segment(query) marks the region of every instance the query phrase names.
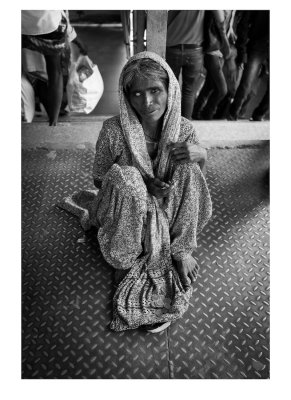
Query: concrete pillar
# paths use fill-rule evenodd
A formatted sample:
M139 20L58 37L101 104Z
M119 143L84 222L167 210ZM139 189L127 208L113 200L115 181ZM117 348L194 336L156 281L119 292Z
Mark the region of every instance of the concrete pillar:
M134 37L133 35L134 45L134 54L138 52L141 52L145 50L145 45L144 40L146 25L146 17L145 10L134 10L133 13L133 29Z
M123 10L120 12L121 18L121 20L123 28L124 43L126 48L126 55L128 59L131 56L130 51L130 11L128 10Z
M167 22L167 10L147 10L147 50L152 51L156 53L165 58L166 46Z

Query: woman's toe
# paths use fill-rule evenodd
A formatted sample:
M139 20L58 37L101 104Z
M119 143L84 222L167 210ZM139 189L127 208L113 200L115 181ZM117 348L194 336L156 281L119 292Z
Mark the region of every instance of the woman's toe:
M192 271L188 273L188 280L190 284L193 284L195 279L193 274Z

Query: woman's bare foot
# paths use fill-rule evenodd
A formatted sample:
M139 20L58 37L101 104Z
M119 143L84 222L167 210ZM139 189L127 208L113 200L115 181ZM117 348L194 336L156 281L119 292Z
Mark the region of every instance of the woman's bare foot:
M199 267L196 260L190 255L188 257L184 259L179 261L175 260L175 266L180 278L181 282L185 289L186 289L192 284L196 281L198 274Z

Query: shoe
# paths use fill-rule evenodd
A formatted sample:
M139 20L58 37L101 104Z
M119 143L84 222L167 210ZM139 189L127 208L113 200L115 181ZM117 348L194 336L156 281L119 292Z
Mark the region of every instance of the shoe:
M230 114L229 114L227 118L228 121L237 121L238 119L238 117L234 115Z
M171 325L171 321L167 321L169 322L155 323L157 324L147 325L145 327L146 331L150 333L157 333L162 331L166 329Z
M257 115L253 115L250 119L250 121L264 121L264 117L262 116Z
M70 112L64 109L61 109L59 113L59 116L62 117L69 116L70 114Z

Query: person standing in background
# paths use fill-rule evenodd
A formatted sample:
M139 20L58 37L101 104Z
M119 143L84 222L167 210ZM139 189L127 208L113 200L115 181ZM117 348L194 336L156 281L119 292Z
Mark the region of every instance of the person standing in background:
M170 10L168 13L166 52L166 60L172 69L178 81L181 69L182 71L182 95L181 112L184 117L191 119L194 103L201 84L201 79L204 69L204 57L203 48L204 34L205 10ZM221 41L221 50L226 59L230 56L230 48L226 34L224 24L224 18L223 11L216 10L212 10Z
M189 119L191 118L194 102L199 89L204 68L204 56L202 47L204 36L203 30L205 10L170 10L168 13L166 50L166 61L170 66L178 80L182 69L182 89L181 112L183 116Z
M233 120L237 120L241 113L244 103L248 100L253 88L256 84L262 69L265 64L268 69L269 53L269 10L251 10L245 12L241 22L238 27L240 31L238 37L237 41L241 41L241 47L245 49L245 54L243 55L244 67L243 74L233 102L230 107L229 115L228 119ZM261 120L269 108L269 92L267 86L267 92L263 99L262 105L254 113L254 120Z
M204 33L204 41L203 45L205 53L205 67L207 71L207 75L204 84L195 104L192 116L193 119L198 119L211 120L214 116L220 102L230 91L234 96L237 71L235 62L236 52L235 47L222 40L225 36L229 38L229 42L234 43L234 34L232 30L232 25L235 14L235 10L210 10L205 12ZM223 22L219 32L218 27L221 20ZM224 56L226 48L226 58ZM231 50L229 53L229 47Z
M22 88L23 95L28 86L27 75L33 75L36 80L41 100L48 114L50 126L56 126L61 107L63 95L64 82L63 77L64 73L63 60L68 58L68 42L74 41L77 46L81 45L76 38L76 32L71 26L69 22L68 12L63 10L22 10L22 54L23 58L22 63L23 67L22 80L23 83ZM29 98L25 95L21 97L26 101ZM29 111L30 118L33 113ZM85 53L85 48L81 50ZM29 96L30 101L33 96Z
M220 101L213 119L226 119L229 113L230 106L233 101L235 94L240 82L243 71L244 59L244 46L241 40L242 33L238 28L243 16L246 11L238 10L231 10L231 17L227 26L227 34L232 51L231 60L234 64L235 74L235 80L229 78L231 77L227 74L226 65L223 66L223 70L227 82L227 86L228 90L227 95ZM240 38L237 36L240 35Z

